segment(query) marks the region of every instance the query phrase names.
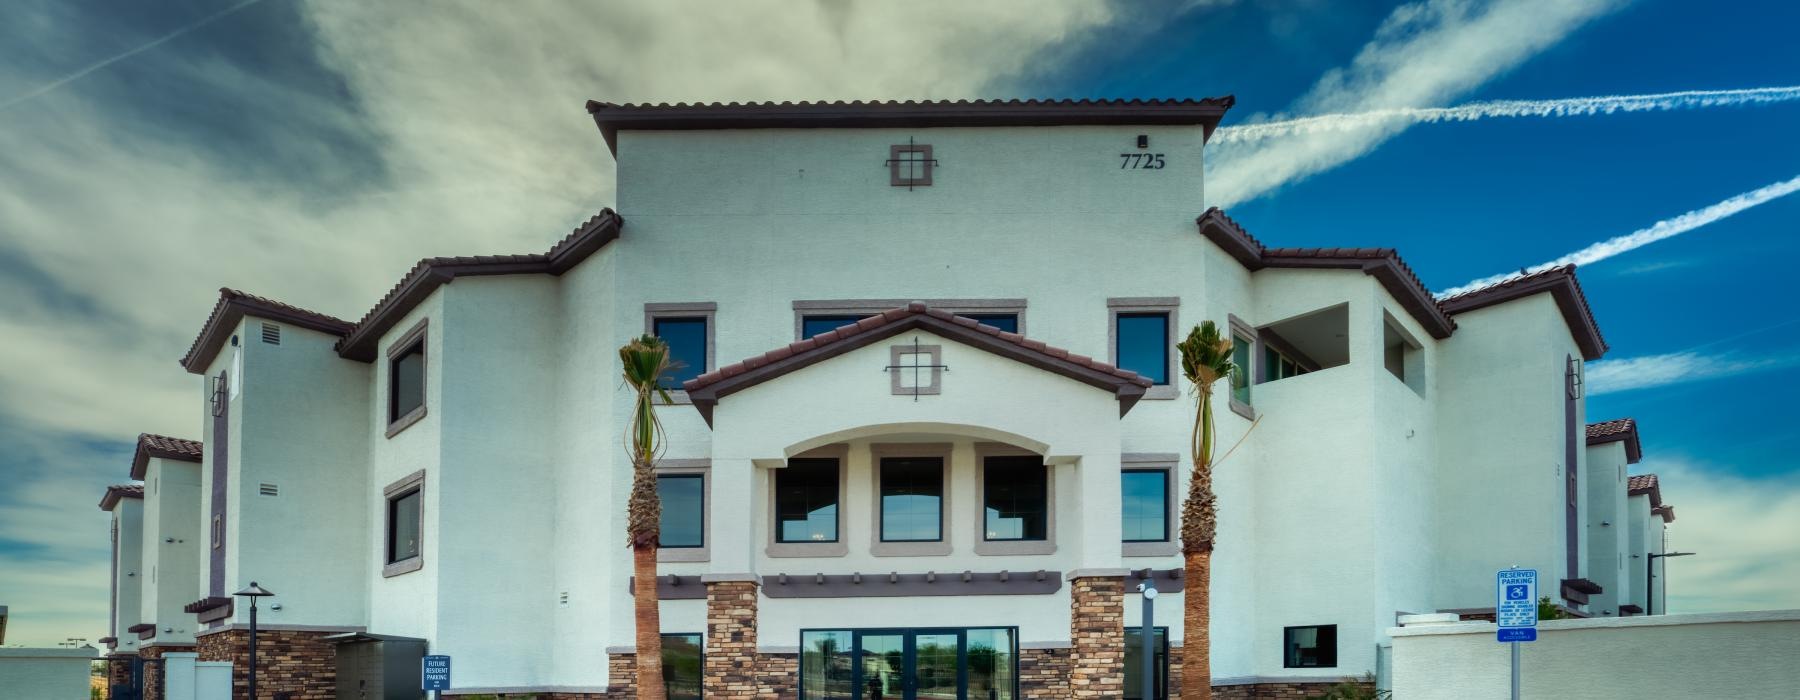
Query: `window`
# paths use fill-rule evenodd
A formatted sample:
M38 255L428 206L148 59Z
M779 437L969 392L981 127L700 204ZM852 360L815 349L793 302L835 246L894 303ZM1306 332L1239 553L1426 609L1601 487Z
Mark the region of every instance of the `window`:
M862 314L860 315L809 315L802 318L801 339L805 339L849 325L853 324L870 315Z
M880 459L880 540L884 542L933 542L942 540L943 459L935 457L889 457Z
M797 458L789 460L788 467L777 470L775 476L777 531L775 540L779 543L838 542L839 461L831 458Z
M661 505L659 548L699 548L705 546L704 533L704 476L700 474L671 474L657 476L657 490Z
M1116 320L1116 341L1115 354L1121 368L1134 371L1158 385L1169 384L1169 319L1167 313L1120 313Z
M679 389L684 382L699 376L707 370L707 319L703 317L654 318L652 333L668 345L670 357L670 370L663 376L661 386L666 389Z
M1264 365L1267 376L1266 381L1275 381L1305 374L1310 371L1304 366L1272 347L1265 347Z
M1231 387L1230 400L1232 409L1247 418L1255 418L1251 410L1252 362L1255 351L1255 332L1250 326L1233 315L1228 320L1233 344L1231 359L1233 370L1229 379Z
M211 547L214 549L221 549L223 540L223 532L222 515L214 514L211 521Z
M670 700L699 700L702 696L701 687L704 657L702 634L662 634L662 670L666 697Z
M1123 698L1127 700L1165 700L1168 696L1167 688L1169 667L1167 627L1153 627L1152 649L1155 679L1154 694L1151 699L1146 699L1142 687L1142 627L1133 625L1125 629L1124 669L1125 675Z
M1284 628L1284 668L1327 668L1336 666L1337 641L1335 625L1288 627Z
M387 435L391 437L421 418L426 411L426 322L423 320L407 333L388 351L389 426Z
M1048 523L1048 471L1041 458L1034 456L992 456L984 459L983 484L984 539L988 541L1041 541L1047 539Z
M1169 479L1171 472L1167 469L1125 469L1121 471L1122 526L1123 542L1165 542L1170 540L1169 525Z
M421 553L421 492L416 489L389 499L388 504L388 524L387 563L395 563L418 557Z
M1014 333L1019 333L1019 316L1015 313L961 313L957 315L975 320L983 324L995 327L1002 331Z
M932 154L932 146L917 144L891 145L889 162L891 186L930 186L932 182L932 171L936 162Z

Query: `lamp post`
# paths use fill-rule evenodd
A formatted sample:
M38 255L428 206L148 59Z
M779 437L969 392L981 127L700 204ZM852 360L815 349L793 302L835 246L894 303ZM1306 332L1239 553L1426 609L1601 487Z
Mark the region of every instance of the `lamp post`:
M247 588L232 595L242 597L248 597L250 601L248 652L248 697L252 700L256 699L256 681L257 659L256 653L257 631L257 598L271 596L275 594L261 587L253 580Z
M1670 552L1666 553L1651 553L1647 555L1646 574L1646 585L1645 589L1646 597L1645 616L1653 614L1654 596L1653 584L1654 572L1654 565L1657 559L1662 558L1688 556L1697 554L1693 552Z
M1141 664L1141 695L1144 700L1154 700L1158 697L1155 672L1154 641L1154 618L1153 603L1158 594L1152 577L1139 584L1139 589L1142 593L1141 640L1140 658Z

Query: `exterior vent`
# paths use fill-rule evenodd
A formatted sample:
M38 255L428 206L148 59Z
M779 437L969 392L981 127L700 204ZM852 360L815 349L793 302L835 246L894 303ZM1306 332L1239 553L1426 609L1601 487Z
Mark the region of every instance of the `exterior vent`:
M269 483L261 483L259 487L259 494L265 496L279 496L279 489L278 485Z
M261 324L261 336L264 343L274 345L280 345L281 341L281 329L279 325L265 322Z
M559 607L567 607L569 603L569 592L564 591L560 593L559 600Z

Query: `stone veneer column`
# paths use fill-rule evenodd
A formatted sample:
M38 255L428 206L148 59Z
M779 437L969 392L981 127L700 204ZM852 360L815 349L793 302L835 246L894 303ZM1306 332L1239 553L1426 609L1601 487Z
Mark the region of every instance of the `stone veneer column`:
M738 574L715 574L702 577L707 593L707 623L703 685L704 695L711 700L754 699L758 693L756 635L758 598L757 583L754 576Z
M269 698L281 694L293 700L330 700L336 694L336 645L322 639L337 632L258 629L258 694ZM233 663L233 698L241 700L248 697L248 633L246 629L231 628L223 630L202 632L197 638L198 661L224 661Z
M1072 584L1071 633L1072 646L1069 678L1070 698L1122 698L1124 683L1124 578L1127 572L1123 569L1089 570L1071 571L1069 578Z

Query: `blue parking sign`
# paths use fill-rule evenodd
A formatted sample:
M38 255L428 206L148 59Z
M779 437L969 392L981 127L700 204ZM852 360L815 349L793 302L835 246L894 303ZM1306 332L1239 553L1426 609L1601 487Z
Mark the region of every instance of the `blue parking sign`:
M1503 642L1520 642L1535 641L1538 618L1537 597L1538 571L1530 569L1507 569L1497 572L1495 622L1500 629L1496 640Z
M422 661L421 682L422 690L431 691L450 690L451 666L451 657L447 655L428 655L423 657Z

